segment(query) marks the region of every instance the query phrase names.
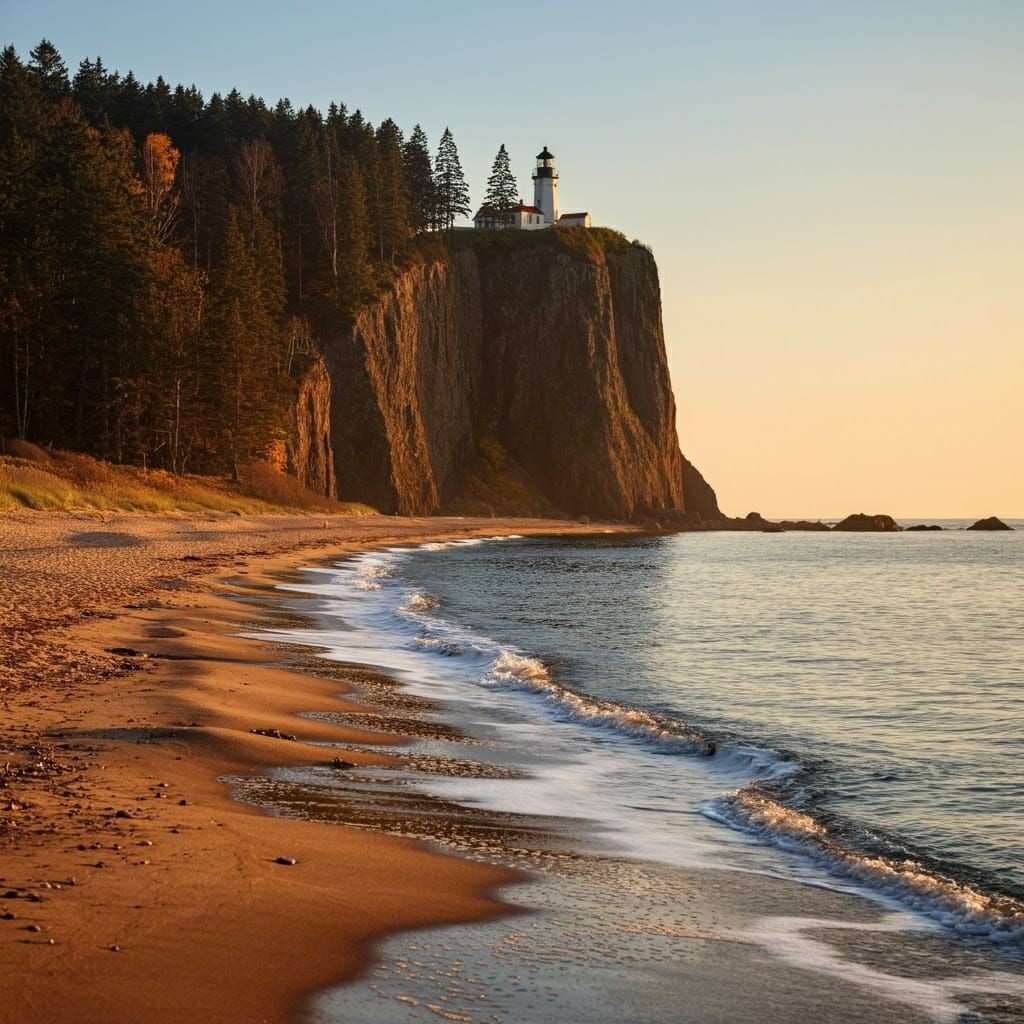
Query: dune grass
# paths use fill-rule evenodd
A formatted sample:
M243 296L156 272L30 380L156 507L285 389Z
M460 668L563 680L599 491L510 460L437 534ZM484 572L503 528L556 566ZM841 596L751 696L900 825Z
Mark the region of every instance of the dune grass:
M368 506L326 498L306 489L299 481L265 463L253 463L246 467L239 483L211 476L174 475L165 471L110 464L80 453L46 450L26 442L9 442L9 455L0 457L0 510L31 509L65 511L81 510L168 513L224 512L238 514L301 513L356 515L376 513Z

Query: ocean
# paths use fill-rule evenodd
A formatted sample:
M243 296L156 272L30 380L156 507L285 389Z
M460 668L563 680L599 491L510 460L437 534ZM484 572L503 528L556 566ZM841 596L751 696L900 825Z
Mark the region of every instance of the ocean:
M277 631L271 639L321 647L326 660L374 666L398 681L409 699L427 702L420 719L457 729L459 740L425 730L418 741L419 757L490 765L489 770L411 770L394 782L432 801L529 822L557 821L598 862L617 865L601 884L653 935L649 909L637 911L636 865L658 872L665 891L702 871L726 872L874 908L880 930L940 943L920 993L891 965L914 944L910 937L867 964L837 942L828 948L829 976L881 1000L896 999L911 1019L1017 1020L1024 1007L1024 572L1024 531L978 534L948 522L943 532L887 534L709 533L458 541L367 553L309 573L290 588L315 599L315 626ZM795 916L768 912L744 925L746 942L759 933L772 953L802 971L815 957L793 940ZM279 789L248 794L283 813L301 813L302 801L283 796L285 788L337 790L338 782L291 769L272 780ZM522 1000L466 1020L603 1019L558 995L524 1017ZM325 1020L360 1020L358 997L348 988L320 1007ZM547 894L548 915L578 913L583 897L563 878L559 895ZM405 1013L431 999L396 995ZM978 996L968 1012L957 1000L967 990ZM388 782L364 778L361 784L374 794ZM852 929L860 911L834 913ZM677 1019L666 1006L645 1019ZM529 889L506 897L530 905ZM888 992L885 971L895 970L898 983ZM788 1020L791 1008L759 1018ZM670 947L648 959L673 961Z

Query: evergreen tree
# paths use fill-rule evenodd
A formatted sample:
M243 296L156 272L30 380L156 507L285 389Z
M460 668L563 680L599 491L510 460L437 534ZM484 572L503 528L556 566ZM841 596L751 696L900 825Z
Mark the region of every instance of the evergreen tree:
M29 70L39 78L42 92L46 99L56 101L70 94L70 87L65 63L54 45L45 38L30 52Z
M412 230L416 232L426 231L433 227L436 217L437 197L432 164L427 136L418 123L403 148L403 156L406 180L409 191L409 219Z
M243 464L253 458L263 457L280 440L287 421L287 384L283 374L282 344L279 327L275 322L257 256L248 244L235 207L230 207L217 263L210 280L203 373L205 405L212 423L218 461L237 481Z
M193 454L208 444L210 421L204 417L200 397L203 392L201 353L205 276L187 264L182 255L169 247L157 246L151 250L147 288L143 298L146 314L138 340L146 357L140 373L131 381L129 411L135 421L133 456L146 465L164 465L176 474L185 471Z
M323 256L319 293L328 306L319 312L336 321L338 314L347 315L362 297L370 281L370 270L367 260L371 231L365 184L359 162L352 154L342 154L334 130L324 129L313 167L310 200L319 230L320 250Z
M95 126L101 126L110 109L113 92L111 77L103 66L101 58L97 57L94 62L86 59L81 62L73 81L72 90L74 98L86 119Z
M435 181L438 197L438 226L444 230L451 230L457 217L468 216L471 210L469 191L450 129L446 127L440 141L435 164Z
M339 214L341 249L341 260L339 265L341 279L338 295L341 310L349 315L364 298L371 282L371 271L367 257L370 229L365 185L359 164L353 155L342 155L340 163L340 199Z
M396 254L406 245L409 235L409 196L403 156L403 141L401 131L392 119L386 119L377 130L377 144L379 152L378 169L381 196L377 227L379 255L382 262L386 258L394 262Z
M507 210L517 205L519 200L519 194L517 182L511 170L509 158L503 143L495 158L487 185L484 204L498 210Z

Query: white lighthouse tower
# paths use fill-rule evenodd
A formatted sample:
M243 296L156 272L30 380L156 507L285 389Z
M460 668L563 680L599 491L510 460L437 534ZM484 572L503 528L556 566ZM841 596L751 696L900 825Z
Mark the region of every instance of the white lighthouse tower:
M537 157L537 164L532 176L534 183L534 204L543 214L545 224L557 224L559 219L558 190L558 174L554 166L554 157L545 146L542 151Z

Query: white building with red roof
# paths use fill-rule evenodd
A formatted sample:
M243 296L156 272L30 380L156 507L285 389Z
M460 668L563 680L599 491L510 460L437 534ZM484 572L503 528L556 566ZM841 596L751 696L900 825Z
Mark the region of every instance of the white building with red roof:
M525 230L541 229L548 226L542 210L535 206L529 206L520 201L517 205L507 209L501 209L486 205L482 206L474 217L474 226L478 229L498 229L511 228Z
M482 206L474 217L474 226L478 229L496 229L511 228L523 230L535 230L551 226L588 228L592 225L589 212L575 213L559 215L558 186L559 176L554 163L554 157L545 146L536 158L537 163L532 175L534 186L534 204L529 206L520 201L518 205L505 209L498 209L489 205Z

